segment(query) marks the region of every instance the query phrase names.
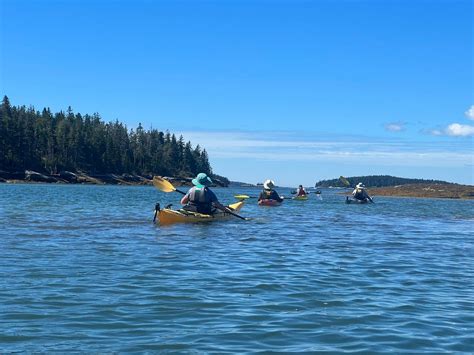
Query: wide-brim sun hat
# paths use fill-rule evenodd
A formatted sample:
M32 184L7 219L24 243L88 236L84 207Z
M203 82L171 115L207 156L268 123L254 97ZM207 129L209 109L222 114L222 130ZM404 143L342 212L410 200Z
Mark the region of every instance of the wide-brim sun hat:
M360 184L359 182L356 186L356 188L363 189L365 188L365 185L364 184L360 182Z
M264 189L271 190L275 185L274 181L272 180L267 179L263 184Z
M196 178L192 180L192 182L196 187L200 188L208 186L211 186L213 183L211 179L204 173L199 173L196 177Z

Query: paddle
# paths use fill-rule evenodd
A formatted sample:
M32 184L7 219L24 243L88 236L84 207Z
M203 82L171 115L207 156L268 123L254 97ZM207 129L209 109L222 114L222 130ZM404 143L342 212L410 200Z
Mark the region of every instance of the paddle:
M351 187L351 184L350 183L345 177L341 176L340 175L339 180L347 187Z
M234 195L234 198L238 199L243 200L251 198L256 198L255 196L241 195Z
M177 192L181 194L186 195L186 193L182 191L177 189L168 181L160 177L156 176L154 177L153 178L153 185L160 190L164 192ZM225 208L221 208L216 205L213 205L217 208L225 212L230 214L243 220L248 220L248 218L245 218Z

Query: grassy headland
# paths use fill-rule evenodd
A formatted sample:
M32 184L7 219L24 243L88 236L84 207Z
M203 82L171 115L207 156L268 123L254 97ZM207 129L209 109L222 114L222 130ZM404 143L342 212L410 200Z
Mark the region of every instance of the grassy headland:
M441 183L420 183L416 184L411 184L371 188L367 191L373 196L390 196L409 197L432 198L461 199L474 199L474 186L470 185L451 184Z

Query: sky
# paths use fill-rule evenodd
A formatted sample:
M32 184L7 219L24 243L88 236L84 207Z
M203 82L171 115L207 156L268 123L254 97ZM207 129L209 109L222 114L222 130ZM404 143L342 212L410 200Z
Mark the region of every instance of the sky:
M39 110L46 106L53 111L66 110L70 105L75 112L100 114L105 121L119 120L132 129L140 123L145 127L167 130L207 149L214 172L236 181L256 183L269 178L282 186L313 185L317 180L364 175L390 175L413 178L439 179L460 183L474 184L473 2L469 0L352 0L290 1L276 0L152 1L0 0L0 94L8 96L13 105L32 105Z

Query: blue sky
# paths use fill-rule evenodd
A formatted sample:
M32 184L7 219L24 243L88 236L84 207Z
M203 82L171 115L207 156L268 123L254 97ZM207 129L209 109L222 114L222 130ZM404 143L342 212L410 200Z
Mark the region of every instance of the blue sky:
M474 184L473 6L471 1L375 1L97 1L25 1L1 0L0 89L16 105L33 105L38 109L48 105L54 112L72 106L76 112L101 114L105 121L120 119L131 128L139 124L177 133L207 148L215 172L235 180L253 182L271 178L281 185L312 184L319 179L370 174L388 174L405 177L432 178Z

